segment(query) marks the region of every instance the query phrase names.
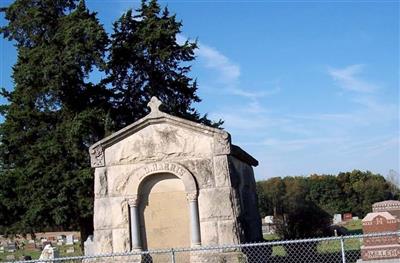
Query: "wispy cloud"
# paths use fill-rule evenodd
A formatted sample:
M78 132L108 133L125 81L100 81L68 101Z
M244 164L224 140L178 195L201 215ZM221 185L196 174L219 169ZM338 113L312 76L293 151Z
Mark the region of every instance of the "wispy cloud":
M196 56L197 55L205 61L205 66L210 69L218 71L220 76L220 80L225 84L233 84L237 82L239 78L241 73L239 65L233 62L215 48L209 46L199 42L199 48L196 52Z
M330 68L328 71L329 75L333 78L342 89L352 91L366 93L370 93L376 91L378 87L376 85L365 80L360 76L362 73L365 65L361 64L355 64L342 68Z
M345 107L330 111L326 108L320 108L315 111L293 112L293 108L287 105L277 108L268 108L263 98L279 93L281 89L280 81L267 82L262 86L269 86L266 90L243 87L240 65L216 49L203 43L199 43L199 49L196 54L203 68L211 69L217 77L208 79L207 86L221 92L241 98L241 103L233 107L222 104L214 112L210 112L210 118L215 119L221 118L225 120L225 128L233 134L233 139L239 141L241 145L257 152L261 162L266 158L289 158L288 155L308 163L313 168L314 158L321 158L329 167L330 159L339 160L344 163L341 167L348 165L349 169L359 168L378 156L383 155L399 146L399 140L393 138L393 133L369 133L370 129L379 126L390 126L394 121L399 123L398 105L386 101L379 92L384 89L364 76L366 64L354 64L341 68L329 68L328 74L341 90L346 91L346 96L343 96ZM346 162L352 160L351 164Z
M214 86L228 94L238 96L249 99L254 103L257 99L273 95L279 93L281 89L278 81L274 81L273 83L269 83L268 88L263 87L263 91L249 87L243 88L243 84L240 83L241 73L240 65L229 58L216 48L199 41L198 44L198 49L194 52L203 67L212 70L217 76L213 85L208 84L207 86ZM189 39L185 36L180 34L177 37L177 43L182 44Z
M253 100L259 98L270 96L278 93L281 91L281 87L278 85L276 85L270 89L263 91L250 91L239 88L234 87L232 88L231 89L232 94L248 98Z

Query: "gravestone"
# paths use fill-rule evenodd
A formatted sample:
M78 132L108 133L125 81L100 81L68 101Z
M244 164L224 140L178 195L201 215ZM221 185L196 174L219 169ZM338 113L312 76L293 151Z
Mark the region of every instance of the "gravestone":
M353 213L344 213L342 217L342 220L345 221L351 221L353 217L352 214Z
M274 217L272 216L265 216L262 225L262 233L265 234L275 234L275 230Z
M342 223L342 215L340 214L334 214L333 219L333 224L338 224Z
M94 254L124 252L132 250L163 249L174 247L191 247L223 245L262 241L261 222L257 207L256 185L252 168L259 162L239 147L232 144L229 133L223 130L211 127L166 114L159 109L161 102L154 96L149 103L150 111L147 116L96 143L90 147L91 165L95 170L94 235Z
M66 238L66 245L73 245L74 243L74 239L73 235L67 235Z
M396 260L400 259L400 247L399 238L395 235L386 235L388 236L371 237L367 237L363 238L363 244L361 248L361 255L362 261L358 262L381 262L384 260ZM398 218L387 212L373 212L366 215L366 216L362 221L363 233L368 234L390 232L394 232L398 230L400 221Z
M12 243L8 243L6 249L6 251L10 253L14 253L16 250L16 246L15 242L10 242Z
M51 244L47 244L44 248L39 258L39 260L43 260L54 259L59 257L59 254L57 248L51 246Z
M29 251L33 251L37 250L36 245L35 243L27 243L25 247L26 250Z
M66 253L68 254L76 252L75 251L74 247L69 247L66 249Z
M87 239L84 243L84 255L87 256L94 255L94 249L93 236L91 235L89 235Z
M400 219L400 201L394 200L389 200L385 201L379 202L373 204L372 207L373 212L388 212L399 219Z

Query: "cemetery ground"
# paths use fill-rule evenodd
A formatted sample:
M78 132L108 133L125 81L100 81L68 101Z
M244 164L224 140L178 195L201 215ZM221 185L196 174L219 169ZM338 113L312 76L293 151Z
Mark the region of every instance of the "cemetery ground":
M47 244L51 244L52 247L56 247L60 257L81 256L83 255L80 240L80 236L79 232L69 231L65 232L45 232L35 233L35 237L29 234L25 235L5 236L0 235L0 262L5 261L20 260L27 256L33 259L39 259L43 249Z
M24 256L29 256L33 259L39 259L40 256L42 251L38 249L37 250L19 249L13 253L5 251L2 253L0 253L0 261L8 261L6 256L14 255L14 258L17 260L23 257ZM73 245L59 245L61 246L54 245L55 248L56 246L60 256L61 257L82 256L83 254L81 248L80 242L78 242ZM75 251L71 253L67 253L68 248L69 249L73 247Z
M324 254L335 254L340 253L341 249L341 245L339 241L335 240L336 241L322 241L317 244L317 250L316 248L317 253ZM362 234L362 223L360 219L356 220L352 220L344 223L342 226L344 229L346 235L353 235ZM351 251L359 251L362 244L361 239L345 239L344 244L346 250ZM287 254L285 248L282 246L274 246L272 252L272 256L280 256L285 257ZM265 234L263 238L267 241L275 241L279 240L278 235L274 234Z

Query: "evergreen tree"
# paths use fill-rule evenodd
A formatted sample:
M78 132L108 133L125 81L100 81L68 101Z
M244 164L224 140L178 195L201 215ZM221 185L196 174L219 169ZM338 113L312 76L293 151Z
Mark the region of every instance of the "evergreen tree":
M17 0L8 7L1 9L9 23L0 29L4 38L14 42L18 52L18 58L13 70L14 88L11 93L3 89L0 93L10 102L0 108L5 120L0 126L0 231L7 233L24 233L60 229L80 229L83 240L92 231L93 193L93 178L87 149L90 145L102 138L111 129L119 129L144 116L148 111L146 104L152 96L157 96L166 104L164 111L209 125L219 126L222 122L213 123L205 116L201 117L190 104L201 101L196 94L197 86L196 81L186 75L190 72L189 62L193 60L196 43L187 42L181 45L175 40L182 24L164 8L162 12L156 1L143 2L136 16L130 10L115 23L109 53L109 61L106 66L103 60L108 41L107 35L94 14L88 11L83 0ZM93 68L107 69L107 79L99 84L90 83L89 75Z
M141 7L134 13L130 10L121 16L119 20L114 23L114 32L111 37L111 44L109 56L107 84L111 84L115 96L113 101L114 111L113 117L117 130L145 116L148 112L146 105L152 96L157 96L163 103L166 112L208 125L220 126L223 122L214 123L207 119L206 115L201 117L191 104L200 100L196 93L198 84L191 77L187 76L191 68L188 63L195 59L194 51L197 47L196 42L187 41L182 44L177 43L177 36L181 31L182 23L177 21L175 15L170 15L168 8L161 9L156 0L149 1L142 1Z
M1 166L0 183L0 229L11 233L32 232L48 229L80 229L83 238L92 231L93 177L89 165L88 147L104 136L106 116L109 96L106 89L87 81L89 74L94 66L102 68L104 52L107 42L107 35L94 14L88 11L84 1L68 0L16 0L12 5L2 9L8 22L0 31L4 37L14 42L18 52L17 62L13 69L14 88L12 93L2 89L2 94L10 103L2 106L1 113L6 117L0 128L0 162Z

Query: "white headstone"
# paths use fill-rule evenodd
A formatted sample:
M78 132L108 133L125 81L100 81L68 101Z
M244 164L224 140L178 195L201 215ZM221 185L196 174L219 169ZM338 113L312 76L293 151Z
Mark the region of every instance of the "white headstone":
M39 259L47 260L48 259L54 259L59 257L58 250L50 245L51 244L47 244L44 248Z
M273 224L273 221L274 217L272 216L267 216L264 218L264 222L267 224Z
M333 224L338 224L342 222L342 215L340 214L334 214L333 220Z
M94 255L94 248L93 235L90 235L84 243L84 254L85 256Z
M67 235L66 238L66 245L73 245L74 243L73 235Z

